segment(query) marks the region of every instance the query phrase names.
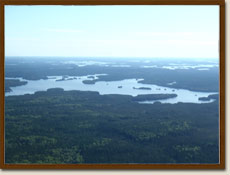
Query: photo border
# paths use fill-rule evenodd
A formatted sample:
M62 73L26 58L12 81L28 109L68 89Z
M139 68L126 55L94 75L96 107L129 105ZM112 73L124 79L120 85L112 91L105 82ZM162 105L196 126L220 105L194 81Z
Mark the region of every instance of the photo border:
M0 118L0 168L3 169L83 169L87 170L92 169L155 169L162 169L160 170L169 169L225 169L225 95L226 97L225 90L225 0L0 0ZM4 8L5 5L219 5L219 46L219 86L220 90L219 94L220 98L219 105L219 121L220 131L219 136L220 162L217 164L5 164L4 159L5 150L4 145L4 101L5 103L4 78L5 49L4 20L5 17Z

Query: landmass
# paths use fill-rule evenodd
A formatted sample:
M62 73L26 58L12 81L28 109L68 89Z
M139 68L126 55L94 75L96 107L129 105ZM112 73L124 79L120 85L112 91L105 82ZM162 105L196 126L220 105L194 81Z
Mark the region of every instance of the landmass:
M142 90L151 90L151 88L147 87L138 87L140 88L133 87L133 89L135 89L139 90L137 89Z
M85 84L95 84L95 81L91 80L83 80L82 82Z
M13 87L25 85L29 82L25 81L22 81L18 79L5 79L5 92L11 92L12 91L11 87Z
M200 97L199 100L202 101L210 101L211 99L218 100L219 98L219 94L211 94L213 95L209 95L208 97Z
M150 105L141 105L133 101L132 96L126 95L101 95L97 92L71 91L65 91L59 88L44 90L31 95L30 94L18 96L6 96L5 101L5 162L11 164L25 163L48 164L111 163L205 163L219 164L219 116L218 112L219 106L217 101L205 104L180 103L176 104L161 104L157 103Z
M170 98L174 98L177 97L177 94L147 94L143 95L138 95L132 98L134 102L135 101L146 101L157 100L161 100Z

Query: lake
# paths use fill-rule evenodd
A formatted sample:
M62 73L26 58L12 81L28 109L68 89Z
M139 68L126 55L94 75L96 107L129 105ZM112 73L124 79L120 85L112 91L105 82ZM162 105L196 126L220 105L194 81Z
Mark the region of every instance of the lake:
M29 82L25 85L15 87L11 87L12 91L7 93L6 91L5 96L17 95L32 94L38 91L44 91L50 88L62 88L65 90L69 90L92 91L97 91L102 95L109 94L113 94L128 95L135 96L143 94L177 94L177 97L168 99L160 100L156 100L162 103L170 103L172 104L180 102L189 103L209 103L215 100L204 101L200 101L198 97L207 97L212 94L216 94L218 92L197 92L184 89L178 89L160 86L149 84L142 84L138 82L144 79L127 79L119 81L100 81L93 84L84 84L83 81L86 80L92 80L96 79L100 76L104 76L107 74L94 74L96 75L78 76L48 76L48 79L32 80L28 80L21 78L16 78L22 81L26 81ZM139 103L153 103L156 101L143 101ZM5 78L8 79L17 79L15 78ZM173 82L170 84L174 84L177 82Z

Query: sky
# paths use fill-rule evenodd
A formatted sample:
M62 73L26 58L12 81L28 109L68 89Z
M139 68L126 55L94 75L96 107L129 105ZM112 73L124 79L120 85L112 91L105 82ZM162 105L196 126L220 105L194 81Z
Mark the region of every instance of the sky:
M70 57L136 57L197 58L219 58L219 7L214 5L188 6L165 6L160 6L5 6L5 56L47 56Z

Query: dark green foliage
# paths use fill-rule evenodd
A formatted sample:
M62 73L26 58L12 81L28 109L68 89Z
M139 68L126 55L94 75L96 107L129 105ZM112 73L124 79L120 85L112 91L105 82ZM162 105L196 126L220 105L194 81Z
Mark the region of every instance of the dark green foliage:
M95 84L95 81L91 80L83 80L82 82L85 84Z
M199 100L202 101L208 101L212 99L217 100L219 99L219 94L212 94L214 95L210 95L207 97L200 97Z
M219 94L211 94L213 95L209 95L208 98L218 100L219 98Z
M18 79L5 79L5 92L10 92L11 90L10 86L11 87L14 87L23 85L27 84L27 81L21 81Z
M126 95L100 95L96 92L67 91L57 88L42 92L37 92L33 95L13 96L6 97L5 106L5 139L5 158L6 163L42 163L46 164L63 163L73 164L80 163L219 163L219 126L218 100L212 103L202 104L183 103L173 104L139 104L133 101L133 97Z
M140 88L133 87L133 89L148 90L151 90L151 88L145 87L138 87Z
M132 98L134 102L135 101L141 101L156 100L160 100L164 99L173 98L177 97L177 94L148 94L144 95L138 95Z

